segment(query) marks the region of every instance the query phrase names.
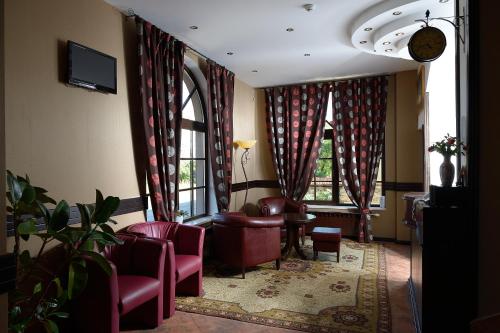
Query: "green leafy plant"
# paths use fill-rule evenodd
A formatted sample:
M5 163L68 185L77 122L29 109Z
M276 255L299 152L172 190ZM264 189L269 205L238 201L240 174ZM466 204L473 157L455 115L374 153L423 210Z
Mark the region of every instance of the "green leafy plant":
M440 141L434 142L428 149L429 152L433 152L435 151L445 156L454 156L460 153L464 155L467 150L467 146L462 142L455 137L453 137L448 134Z
M104 198L100 191L96 190L96 204L77 204L81 217L81 226L69 226L70 210L69 204L64 200L57 202L48 196L45 189L31 185L29 177L15 176L7 170L7 182L8 190L6 194L9 204L6 211L11 214L15 229L15 238L14 253L17 258L18 268L16 279L16 289L9 297L9 332L21 333L32 327L43 327L48 332L59 333L57 321L69 317L69 313L65 310L68 303L76 299L85 289L87 282L86 258L90 257L97 262L106 273L111 274L112 269L109 263L98 251L102 251L104 247L122 244L109 224L117 222L109 219L120 203L119 198L111 196ZM59 242L64 253L62 261L57 263L56 268L48 267L42 260L47 244ZM40 238L42 243L36 256L32 257L28 250L20 251L21 239L28 241L32 236ZM37 229L40 222L44 225L43 232ZM47 204L55 205L54 209L48 209Z
M176 211L175 212L175 216L184 216L182 217L188 216L188 213L186 211L182 210L178 210Z

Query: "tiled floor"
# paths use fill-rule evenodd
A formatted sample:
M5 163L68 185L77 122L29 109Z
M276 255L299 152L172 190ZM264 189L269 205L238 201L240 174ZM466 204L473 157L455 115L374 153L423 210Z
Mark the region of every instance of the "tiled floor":
M392 333L414 333L411 314L408 299L407 281L410 269L410 260L409 262L410 251L409 246L400 245L392 243L385 243L386 249L386 254L388 278L388 283L392 315ZM163 325L155 330L141 332L174 333L191 333L212 332L223 333L227 332L250 333L273 333L298 332L295 331L259 325L221 318L183 312L177 311L173 317L165 321Z

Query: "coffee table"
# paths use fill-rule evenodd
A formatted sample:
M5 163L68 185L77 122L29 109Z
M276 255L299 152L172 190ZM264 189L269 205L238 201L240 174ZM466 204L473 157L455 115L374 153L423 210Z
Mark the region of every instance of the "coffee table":
M291 213L284 213L283 216L286 227L287 236L285 245L281 252L282 256L282 260L286 260L289 256L293 247L301 259L307 259L300 246L299 241L299 230L301 226L311 222L315 220L316 216L311 214Z

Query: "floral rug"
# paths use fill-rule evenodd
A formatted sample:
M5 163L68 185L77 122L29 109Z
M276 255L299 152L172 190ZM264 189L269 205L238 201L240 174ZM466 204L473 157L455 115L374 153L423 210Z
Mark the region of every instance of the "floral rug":
M264 264L246 272L246 279L242 279L240 273L234 270L230 271L210 264L206 265L203 283L205 293L204 297L177 297L177 310L221 317L271 326L310 332L331 332L346 333L391 332L390 306L388 296L384 246L379 244L361 244L343 238L341 245L341 254L340 263L336 263L336 253L320 253L317 261L299 259L292 257L286 261L282 261L280 271L276 270L274 263ZM308 258L312 258L312 241L307 239L304 251Z

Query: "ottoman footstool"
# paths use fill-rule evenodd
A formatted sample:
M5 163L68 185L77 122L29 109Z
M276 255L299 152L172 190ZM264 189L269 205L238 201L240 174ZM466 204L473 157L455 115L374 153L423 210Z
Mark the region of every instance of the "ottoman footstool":
M342 228L319 227L315 227L312 232L312 236L313 246L314 255L313 260L317 260L318 253L319 251L326 252L337 252L337 262L339 262L340 256L341 229Z

